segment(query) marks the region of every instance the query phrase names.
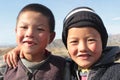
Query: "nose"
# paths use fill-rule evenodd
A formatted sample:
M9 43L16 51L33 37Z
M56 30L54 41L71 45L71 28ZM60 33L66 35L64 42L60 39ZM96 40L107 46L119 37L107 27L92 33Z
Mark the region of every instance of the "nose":
M81 52L83 52L87 51L87 45L85 41L80 41L78 46L78 50Z
M25 36L28 37L29 37L33 38L34 36L33 37L34 33L34 30L32 28L28 28L30 29L27 29Z

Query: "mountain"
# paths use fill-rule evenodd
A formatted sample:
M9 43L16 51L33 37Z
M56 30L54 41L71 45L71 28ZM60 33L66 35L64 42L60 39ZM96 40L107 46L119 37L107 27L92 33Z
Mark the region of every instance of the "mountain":
M48 45L47 49L53 53L53 54L58 55L65 57L68 57L68 53L61 39L55 39L52 43ZM117 35L109 35L108 40L108 41L107 45L110 46L120 46L120 34L115 34ZM1 47L0 51L0 55L4 54L5 53L6 53L13 48L15 47L12 46L9 46L5 47Z
M120 34L115 34L117 35L109 35L108 40L108 44L106 45L111 46L120 46Z
M68 55L67 51L61 39L56 39L49 45L48 45L47 49L53 53L53 54L62 56L67 57Z

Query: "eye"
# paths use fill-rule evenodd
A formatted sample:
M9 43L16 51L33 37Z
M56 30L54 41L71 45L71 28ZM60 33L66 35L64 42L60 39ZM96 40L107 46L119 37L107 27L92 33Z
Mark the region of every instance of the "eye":
M96 39L88 39L88 41L96 41Z
M76 40L71 40L69 43L73 45L78 44L78 41Z
M26 26L21 26L18 28L24 29L28 29L28 27Z
M44 28L38 27L37 30L40 31L45 31Z
M95 40L97 39L92 38L88 39L89 44L90 43L93 43L97 41Z

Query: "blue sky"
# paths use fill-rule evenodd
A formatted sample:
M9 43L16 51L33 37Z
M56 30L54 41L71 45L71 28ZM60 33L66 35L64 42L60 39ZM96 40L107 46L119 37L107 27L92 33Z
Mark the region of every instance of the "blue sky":
M56 30L55 28L56 34L56 39L61 39L62 26L64 17L68 14L68 12L72 10L73 8L83 6L87 6L93 8L96 12L102 19L106 27L109 34L120 34L120 8L119 10L120 4L120 0L1 0L0 3L0 35L0 45L5 45L16 44L15 33L14 28L15 30L16 19L17 15L22 8L26 5L30 3L39 3L44 5L50 8L54 14L55 15L56 25Z

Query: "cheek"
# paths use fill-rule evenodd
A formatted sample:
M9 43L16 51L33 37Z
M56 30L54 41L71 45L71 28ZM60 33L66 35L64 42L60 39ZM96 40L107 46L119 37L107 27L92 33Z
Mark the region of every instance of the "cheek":
M69 46L68 44L68 51L70 56L73 57L77 54L77 48L74 46Z
M92 52L93 54L94 52L93 56L97 59L95 60L99 59L100 55L101 57L102 49L102 45L97 43L97 46L96 44L89 46L89 48Z
M102 46L101 43L97 43L89 45L89 49L93 52L98 52L102 50Z
M96 52L97 48L97 45L95 44L91 44L90 46L89 44L89 48L92 52Z
M47 43L48 45L49 41L49 37L50 38L49 34L45 33L41 33L37 36L35 37L39 39L40 43L41 42ZM39 37L40 38L38 38L38 37Z
M22 40L23 38L24 37L22 32L16 32L16 41L19 45Z

